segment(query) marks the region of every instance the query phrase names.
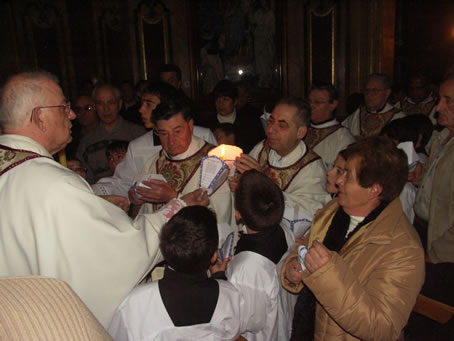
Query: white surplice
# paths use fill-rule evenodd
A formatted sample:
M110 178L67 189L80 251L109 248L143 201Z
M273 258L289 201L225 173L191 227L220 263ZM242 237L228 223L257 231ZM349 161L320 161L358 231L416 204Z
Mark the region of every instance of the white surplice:
M133 183L134 177L141 173L145 164L152 156L156 154L162 149L161 145L154 147L153 131L150 131L145 134L130 142L125 157L118 165L113 176L100 179L97 183L92 185L92 188L95 193L99 195L118 195L128 197L128 192ZM212 144L217 145L217 143L211 131L207 128L196 126L193 129L193 134Z
M136 288L120 306L114 316L108 331L116 341L154 340L159 341L179 340L183 341L194 340L214 341L219 340L235 340L240 334L241 317L240 312L241 297L237 290L228 282L223 280L218 280L219 286L219 295L215 310L209 323L180 327L174 325L166 309L161 297L157 281Z
M104 326L108 326L115 310L141 278L160 258L158 233L167 219L163 213L140 215L133 221L121 209L94 194L88 183L78 175L54 161L44 147L27 137L16 135L2 135L0 139L0 144L11 148L30 151L45 156L26 161L0 176L0 276L42 275L59 279L67 282Z

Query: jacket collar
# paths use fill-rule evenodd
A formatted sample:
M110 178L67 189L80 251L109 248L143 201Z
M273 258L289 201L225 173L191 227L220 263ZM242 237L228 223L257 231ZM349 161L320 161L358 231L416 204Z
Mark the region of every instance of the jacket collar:
M376 244L383 245L391 243L394 232L395 226L389 226L389 224L381 224L382 221L387 220L391 215L398 216L402 219L404 214L399 198L396 198L387 206L375 220L364 226L347 241L339 253L344 255L351 251L352 249L365 247L370 244ZM336 198L325 206L325 208L314 220L317 226L323 226L323 229L316 229L315 233L310 235L309 247L314 239L322 240L324 239L328 228L339 206Z

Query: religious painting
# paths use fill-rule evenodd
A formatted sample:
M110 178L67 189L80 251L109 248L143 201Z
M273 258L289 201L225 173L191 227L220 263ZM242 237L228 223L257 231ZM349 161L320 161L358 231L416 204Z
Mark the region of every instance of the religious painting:
M281 30L277 29L282 10L282 1L268 0L196 0L194 3L196 20L197 36L195 40L198 45L196 49L200 55L196 56L197 63L198 87L200 97L211 94L217 82L223 79L246 82L251 96L268 96L273 94L279 96L280 92L281 68L280 54L278 46L281 41Z

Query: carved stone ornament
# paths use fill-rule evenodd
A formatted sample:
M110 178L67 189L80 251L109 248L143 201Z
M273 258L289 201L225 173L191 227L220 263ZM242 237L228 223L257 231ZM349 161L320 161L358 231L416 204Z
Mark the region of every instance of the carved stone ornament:
M309 5L311 9L311 11L314 15L323 17L324 16L329 15L331 11L335 5L336 1L334 0L308 0Z
M139 10L139 15L146 23L151 24L155 24L159 23L162 19L168 12L168 10L162 2L158 0L148 0L150 1L145 1L140 5Z
M40 2L35 3L31 4L27 11L27 13L33 25L34 25L42 29L47 29L51 28L55 25L57 16L55 7L49 4L44 4Z

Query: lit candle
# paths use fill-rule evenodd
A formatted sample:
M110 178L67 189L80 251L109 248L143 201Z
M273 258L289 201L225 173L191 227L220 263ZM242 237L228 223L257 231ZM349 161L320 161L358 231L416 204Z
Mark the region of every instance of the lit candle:
M60 150L58 156L59 156L59 160L60 164L64 166L65 167L67 167L67 163L66 156L64 148L63 150Z

